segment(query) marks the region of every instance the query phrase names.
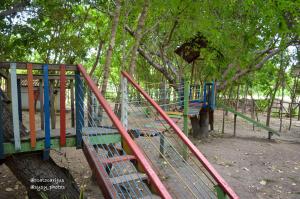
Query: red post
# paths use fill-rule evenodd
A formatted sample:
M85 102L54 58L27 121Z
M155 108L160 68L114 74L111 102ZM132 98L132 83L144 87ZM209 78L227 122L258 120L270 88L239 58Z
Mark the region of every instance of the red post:
M129 74L123 71L122 70L122 75L127 78L130 83L143 95L148 102L152 104L152 105L165 120L173 129L175 132L179 137L188 147L191 151L202 164L215 180L218 184L229 197L233 199L239 199L238 195L235 193L227 183L220 175L204 156L198 149L188 138L182 131L173 121L151 97L133 80Z
M66 75L65 77L66 70L65 65L61 65L60 68L60 145L63 146L66 144L66 114L65 99L66 81Z
M27 75L28 81L28 99L29 115L29 119L30 137L31 147L34 148L35 148L36 144L36 140L35 123L35 116L34 99L33 82L32 64L27 64L27 69L28 77Z
M96 85L88 75L82 65L78 65L78 68L81 73L85 79L89 87L95 95L101 105L115 126L118 130L122 137L128 144L130 148L133 152L137 159L141 164L149 178L151 182L156 187L158 191L160 196L165 199L170 199L172 198L166 188L161 181L156 173L148 162L147 160L138 146L132 139L123 126L121 122L117 116L116 116L108 103L105 99L101 94L97 86Z

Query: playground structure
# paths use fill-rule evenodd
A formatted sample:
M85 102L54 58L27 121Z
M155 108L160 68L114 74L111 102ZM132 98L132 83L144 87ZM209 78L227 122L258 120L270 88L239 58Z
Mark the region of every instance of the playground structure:
M122 72L122 78L121 101L107 101L101 94L98 88L81 65L61 65L22 63L0 63L0 69L9 69L10 73L6 75L5 86L1 85L11 101L12 120L14 129L13 139L7 140L4 136L4 129L0 127L0 159L13 154L39 150L43 152L43 159L48 160L50 149L58 149L62 147L74 147L82 149L103 193L106 198L211 198L239 198L236 194L188 138L188 122L189 108L188 101L189 88L187 84L179 89L184 90L184 98L172 95L173 104L169 102L161 106L150 97L126 72ZM29 137L20 135L20 123L22 119L20 84L18 69L26 70L28 91L29 124L24 124L29 130ZM55 112L51 95L53 95L52 86L60 84L59 91L60 105L59 130L52 124L55 117L51 116L51 112ZM71 113L75 113L72 117L75 121L75 125L71 124L67 128L66 117L66 86L68 82L72 93L72 82L75 83L74 98L71 102ZM183 101L183 131L164 111L179 103L182 107ZM41 129L36 125L33 80L38 78L40 91L40 112L42 116ZM114 113L113 108L117 103L121 108L119 117ZM199 107L193 106L197 111ZM40 75L34 75L39 71ZM132 133L139 131L139 134Z
M225 116L229 111L234 116L233 127L233 134L236 135L236 120L239 118L254 126L253 127L253 131L255 126L259 128L267 131L269 140L273 135L280 136L279 131L271 127L266 125L258 120L258 114L260 111L257 105L253 108L250 109L256 112L249 114L243 109L249 109L249 107L240 107L236 108L236 100L230 100L221 97L217 97L215 90L216 90L214 82L208 83L204 82L203 86L199 85L189 85L188 82L185 84L171 85L165 86L164 90L158 84L156 85L150 84L151 89L148 89L154 98L170 117L174 119L177 125L184 127L183 121L185 116L190 120L191 128L190 130L194 138L207 138L209 130L214 132L214 109L223 110L223 121L220 131L224 134ZM184 102L187 102L187 114L183 113L183 107ZM199 136L199 132L206 132L206 136ZM248 101L248 106L253 104ZM158 96L156 93L164 93ZM241 106L243 100L240 100L240 106ZM206 111L201 111L204 109L209 109ZM256 113L256 119L254 116ZM205 119L201 119L202 116Z

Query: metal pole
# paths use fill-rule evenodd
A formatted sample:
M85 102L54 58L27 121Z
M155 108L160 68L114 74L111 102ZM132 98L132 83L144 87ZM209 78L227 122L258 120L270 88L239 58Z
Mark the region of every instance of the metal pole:
M17 92L17 87L16 68L16 63L11 63L11 85L11 91L12 109L13 121L14 139L15 147L16 151L20 150L21 148L20 136L19 115L18 100L17 96L18 96Z
M122 92L121 99L121 122L125 129L128 130L128 96L127 83L127 79L125 77L121 76L121 94Z
M51 132L50 125L50 107L49 90L48 71L48 66L46 63L43 67L44 83L44 119L45 125L44 123L45 133L45 147L43 155L43 159L46 160L48 160L49 159L51 143L50 136Z
M83 91L83 86L82 81L80 77L80 72L78 71L76 71L75 76L75 95L76 113L76 144L77 148L81 148L82 138L82 130L84 123L84 119L83 114L84 116L83 103L84 102L83 100L84 96Z
M186 136L188 137L188 114L189 104L188 106L189 102L189 83L190 82L186 81L184 83L184 112L183 116L184 122L184 127L183 131ZM186 160L188 157L188 149L186 145L184 143L183 150L183 158Z

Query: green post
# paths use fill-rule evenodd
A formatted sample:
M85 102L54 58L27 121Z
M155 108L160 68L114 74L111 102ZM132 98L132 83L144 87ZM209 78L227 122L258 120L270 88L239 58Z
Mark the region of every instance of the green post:
M217 185L215 186L214 187L217 194L217 198L220 199L227 199L226 193L224 192L220 186Z
M183 130L186 136L188 136L188 116L189 100L189 83L190 82L186 81L184 83L184 112L183 116L184 122L184 128ZM183 148L183 158L186 160L188 157L188 149L186 145L184 145Z

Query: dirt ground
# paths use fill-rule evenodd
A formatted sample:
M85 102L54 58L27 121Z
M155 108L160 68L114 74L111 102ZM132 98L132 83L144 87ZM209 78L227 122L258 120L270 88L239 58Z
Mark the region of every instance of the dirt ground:
M233 138L233 117L231 113L226 117L225 128L225 133L221 135L222 117L222 111L216 111L215 122L215 130L207 140L192 140L204 154L222 176L228 182L241 198L291 198L293 199L300 198L300 121L293 121L292 131L284 131L280 137L274 136L271 141L267 140L267 132L256 128L252 131L252 125L245 122L239 118L237 122L237 136ZM91 181L91 171L85 158L81 150L77 150L73 148L64 148L60 151L52 151L51 155L59 165L63 166L69 169L74 176L78 185L84 187L86 198L102 198L102 194L96 184ZM4 164L0 165L0 198L27 198L25 189ZM272 124L275 128L280 120L273 119ZM288 125L288 120L284 120L284 124Z

